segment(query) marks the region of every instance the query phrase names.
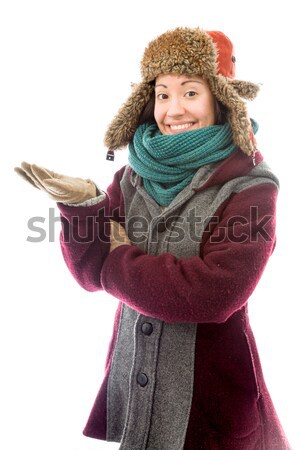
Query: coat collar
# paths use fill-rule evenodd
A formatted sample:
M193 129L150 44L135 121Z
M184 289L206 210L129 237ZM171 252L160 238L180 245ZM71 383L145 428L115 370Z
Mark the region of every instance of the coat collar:
M203 184L203 178L200 182L197 187L193 186L194 190L198 192L207 188L218 184L222 184L232 179L246 175L258 164L263 161L263 155L258 151L256 152L253 158L244 154L239 148L229 156L229 157L215 165L215 170L211 174L208 179L204 180Z

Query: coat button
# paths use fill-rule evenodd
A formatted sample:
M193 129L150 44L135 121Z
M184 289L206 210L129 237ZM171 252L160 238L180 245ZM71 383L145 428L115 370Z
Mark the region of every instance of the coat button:
M137 382L141 387L145 387L148 383L148 379L147 375L143 373L139 373L137 376Z
M148 336L150 336L152 334L153 330L153 326L152 324L148 322L144 322L142 325L141 329L143 333L144 334Z

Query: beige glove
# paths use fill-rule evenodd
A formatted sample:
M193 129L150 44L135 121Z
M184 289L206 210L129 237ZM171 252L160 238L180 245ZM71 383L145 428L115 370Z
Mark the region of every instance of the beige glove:
M54 172L34 164L30 164L26 162L22 162L20 167L16 167L15 170L21 177L35 187L46 192L49 196L49 197L57 202L72 204L76 204L81 203L89 199L96 197L97 193L97 189L95 184L91 180L87 179L76 178L58 174Z
M111 227L110 230L110 252L111 252L118 247L125 244L127 245L131 245L131 243L127 235L125 230L119 223L112 220L110 220Z

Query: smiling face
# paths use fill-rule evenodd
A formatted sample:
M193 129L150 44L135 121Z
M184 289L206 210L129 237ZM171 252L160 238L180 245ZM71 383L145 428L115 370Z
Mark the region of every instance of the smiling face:
M155 87L155 99L154 116L161 133L170 135L210 126L216 124L215 99L207 82L199 76L188 77L184 75L170 74L162 74L157 77Z

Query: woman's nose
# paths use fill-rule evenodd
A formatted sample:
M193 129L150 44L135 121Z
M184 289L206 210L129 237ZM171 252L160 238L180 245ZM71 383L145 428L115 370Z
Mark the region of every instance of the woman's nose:
M183 115L185 111L180 99L174 97L171 101L170 101L168 110L167 115L171 117L179 116Z

